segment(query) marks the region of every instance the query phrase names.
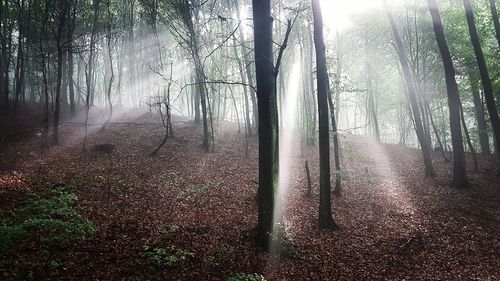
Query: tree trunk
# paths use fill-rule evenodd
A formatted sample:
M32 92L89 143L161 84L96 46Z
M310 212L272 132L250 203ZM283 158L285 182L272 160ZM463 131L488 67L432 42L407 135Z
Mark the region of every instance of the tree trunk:
M60 116L60 109L61 97L63 89L63 64L64 54L63 29L65 28L67 12L67 5L66 0L58 0L57 5L59 17L58 18L56 39L57 55L57 72L55 105L54 116L54 127L53 131L52 140L53 145L58 145L59 141L58 129Z
M6 114L9 109L9 69L11 60L12 34L12 25L9 21L9 16L7 13L6 4L2 1L0 1L0 29L1 33L0 38L1 51L0 60L0 90L1 106L2 112Z
M481 153L487 155L491 154L489 139L485 117L484 107L479 89L478 82L474 79L472 74L469 74L469 78L473 100L474 105L478 136L481 149Z
M368 114L372 130L372 134L379 143L380 141L380 133L376 109L375 104L375 93L373 89L372 80L372 71L370 61L369 47L368 36L369 35L365 34L365 48L366 56L365 60L366 76L366 81L368 101Z
M460 102L460 112L462 125L466 139L467 144L469 147L473 159L474 167L474 172L478 172L479 170L478 163L477 159L476 152L472 143L469 132L467 126L464 113L462 104Z
M320 194L319 217L319 227L325 229L331 229L337 227L332 217L331 204L330 162L329 124L328 117L328 78L326 60L325 46L323 36L323 23L321 9L319 0L312 0L313 19L314 29L314 41L316 52L317 80L317 86L319 121L319 144L320 178Z
M481 80L483 85L487 109L489 113L495 140L495 148L498 159L497 164L497 168L500 169L500 122L494 96L492 82L491 82L487 66L480 43L475 24L474 17L471 4L469 0L463 0L469 31L480 74Z
M243 88L245 116L246 124L246 132L248 135L252 135L252 128L250 114L250 109L248 96L249 94L248 87L244 85L241 87ZM242 64L240 58L239 60L239 55L238 51L236 47L236 40L233 40L234 46L233 48L235 56L239 69L240 73L240 77L242 81L243 84L247 83ZM246 55L244 54L240 54L244 56ZM250 92L251 94L251 89Z
M71 18L71 23L68 32L68 72L69 100L69 105L70 113L71 117L74 117L76 113L75 101L74 68L74 56L73 47L74 33L76 17L77 1L69 1L73 6L73 11L68 13Z
M489 0L490 7L492 15L492 17L495 29L496 36L499 48L500 48L500 26L498 14L497 12L495 0Z
M341 178L340 155L340 150L338 138L338 135L335 106L334 108L332 93L328 90L328 102L330 110L330 115L331 123L333 138L334 151L335 169L335 186L334 193L336 196L340 196L342 192L341 183Z
M240 22L239 35L241 53L242 53L245 70L248 85L252 85L253 81L252 73L251 68L251 62L248 57L249 55L245 48L244 44L245 40L242 25L244 24ZM252 104L253 116L253 121L254 129L250 128L249 131L253 136L253 131L257 132L258 122L258 113L257 102L254 91L249 91L250 99ZM237 18L241 21L239 0L234 0L234 4L237 16Z
M421 146L424 160L425 174L428 177L434 177L435 173L433 168L431 154L431 147L429 147L422 123L422 118L416 94L416 88L412 76L407 58L405 54L403 41L402 40L397 29L395 22L386 0L383 0L384 5L390 24L395 41L396 49L402 69L403 77L406 84L411 107L413 113L415 129L420 146Z
M25 63L23 35L21 27L22 23L19 23L19 30L18 41L17 52L18 50L17 57L17 61L15 73L15 77L16 81L15 86L15 92L14 111L16 110L18 105L19 99L21 95L23 87L25 74ZM18 18L22 19L22 17Z
M273 58L273 47L272 34L273 18L271 14L271 0L252 0L253 6L254 37L254 44L257 92L259 120L259 177L258 200L258 214L257 237L259 243L265 250L270 250L269 244L273 230L273 224L275 201L275 195L278 190L279 167L278 116L275 86Z
M463 143L463 139L461 130L460 99L458 86L455 77L455 71L443 28L440 14L435 0L427 0L428 8L432 17L435 36L441 55L443 63L446 81L449 111L450 117L450 125L453 150L453 178L452 185L458 188L463 188L467 187L468 183L466 172L465 155Z

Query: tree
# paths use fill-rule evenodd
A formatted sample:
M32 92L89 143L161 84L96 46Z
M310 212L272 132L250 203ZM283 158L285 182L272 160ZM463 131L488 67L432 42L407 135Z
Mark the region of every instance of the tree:
M479 140L482 153L487 155L491 154L489 139L485 117L484 107L479 89L478 81L473 76L473 74L469 74L468 77L471 86L471 90L473 98L475 116L476 120Z
M257 239L261 246L267 249L269 247L270 237L273 230L273 222L275 202L275 196L278 186L279 163L278 122L277 99L274 75L273 54L273 34L272 30L273 22L273 18L271 14L271 0L252 0L253 6L254 36L256 78L259 120L259 177L258 200L258 212Z
M199 96L201 103L203 130L203 141L202 146L207 152L210 148L209 139L208 116L208 107L209 105L205 71L201 54L200 35L200 31L196 29L199 18L199 10L202 3L197 2L193 3L187 0L169 0L166 4L165 10L168 18L164 20L169 26L172 33L176 35L176 39L182 44L186 46L189 54L194 64L197 92ZM195 97L195 114L197 111L198 103ZM197 120L196 113L195 115L195 123Z
M59 141L59 136L58 131L59 127L61 95L62 90L64 61L63 60L63 56L65 51L65 43L64 38L65 30L67 27L68 3L66 0L57 0L57 7L56 11L57 17L56 36L57 60L57 79L55 103L54 120L54 126L52 138L53 145L57 145Z
M450 53L443 29L441 17L435 0L427 0L428 8L432 17L434 30L436 39L441 55L443 63L447 88L449 112L450 116L450 125L453 149L453 178L452 185L458 188L463 188L467 186L468 182L466 174L465 155L461 127L460 99L458 86L455 77L455 71Z
M319 141L320 175L320 194L319 217L319 228L330 229L337 227L332 217L331 204L330 162L329 123L327 94L328 96L328 76L327 71L325 46L323 36L323 23L321 9L319 0L312 0L314 35L314 41L316 53L317 75L318 108L319 116Z
M492 83L489 74L486 62L483 53L476 28L472 6L470 0L463 0L469 32L480 74L480 76L483 86L486 103L494 135L496 152L498 158L497 165L500 169L500 120L495 102Z
M14 20L12 18L13 9L11 1L6 1L0 0L0 29L1 33L0 38L0 46L1 50L0 59L0 91L1 105L2 112L7 113L9 106L9 70L11 62L12 50L12 37L14 24Z
M490 7L495 30L496 37L497 39L499 49L500 47L500 24L497 10L495 0L489 0Z
M404 45L395 23L394 19L387 3L387 0L383 0L384 6L392 31L395 43L395 48L401 65L403 76L408 94L413 115L415 129L420 146L421 146L424 160L425 171L425 175L429 177L434 177L435 173L433 168L431 154L431 149L427 140L422 122L422 117L420 108L418 103L416 91L416 87L413 76L411 72L407 57L406 57Z

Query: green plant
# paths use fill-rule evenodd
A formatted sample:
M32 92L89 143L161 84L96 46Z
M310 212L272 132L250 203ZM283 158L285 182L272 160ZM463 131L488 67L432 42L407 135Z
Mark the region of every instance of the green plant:
M145 245L143 248L143 255L147 256L149 259L157 265L161 266L165 265L172 266L185 261L186 260L195 257L195 253L178 248L173 245L165 248L163 247L152 247Z
M207 184L200 186L193 187L189 188L184 191L184 196L187 197L196 196L194 195L206 193L210 191L221 187L221 184L215 183L207 183Z
M237 273L227 278L226 281L265 281L265 278L261 275L256 273L252 274L241 273Z
M175 225L169 225L171 226L167 226L161 227L159 228L159 232L163 234L168 234L177 232L179 230L179 226Z
M271 235L271 252L276 256L285 258L296 254L296 248L294 244L293 237L291 236L287 226L283 221L275 226L275 231Z
M226 253L230 254L234 253L235 249L236 248L232 245L225 243L224 243L216 249L216 253L220 253L222 254Z
M79 198L63 184L59 184L49 189L39 192L28 194L28 201L24 204L12 210L13 215L12 218L0 221L0 249L4 249L9 246L14 239L38 238L41 243L47 245L59 244L73 240L82 240L91 235L95 234L96 228L91 222L80 215L81 208L75 204Z

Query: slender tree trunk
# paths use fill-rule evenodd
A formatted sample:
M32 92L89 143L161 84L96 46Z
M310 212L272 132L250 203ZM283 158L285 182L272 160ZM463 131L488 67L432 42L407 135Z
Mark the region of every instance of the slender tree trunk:
M248 89L248 87L244 85L242 86L243 90L244 99L245 113L246 127L247 133L248 135L252 135L252 128L250 116L250 109L248 96L249 94ZM236 46L236 40L234 40L234 48L233 46L235 56L240 72L240 78L242 79L242 83L247 83L243 68Z
M202 87L198 84L199 85L194 86L193 91L193 98L194 118L194 123L199 124L201 121L200 99L200 87ZM196 71L195 69L195 74L193 75L193 79L192 79L195 84L199 82L196 75Z
M308 32L308 37L309 41L308 48L308 63L309 61L308 68L309 84L310 96L312 101L313 107L312 115L312 119L310 123L310 138L308 141L309 145L315 145L316 137L315 138L316 132L316 126L318 122L317 117L318 108L317 107L313 75L313 43L314 45L313 39L311 33Z
M317 81L318 101L319 123L319 144L320 178L320 194L319 217L319 227L325 229L331 229L337 227L332 217L331 204L330 162L329 124L328 117L328 76L327 71L325 46L323 36L323 25L322 14L319 0L312 0L313 19L314 27L314 43L316 51Z
M371 125L373 130L372 134L379 143L380 141L380 133L377 115L375 104L375 93L373 89L372 80L372 71L370 61L368 35L365 34L365 47L366 57L365 61L366 73L366 81L368 100L368 113Z
M89 60L87 70L85 74L86 78L86 94L85 107L86 105L85 114L85 134L82 149L84 152L86 149L87 140L88 134L88 129L87 125L89 114L90 108L92 104L91 102L91 98L93 95L94 90L92 85L93 81L95 48L97 32L97 24L99 16L99 6L100 0L93 0L93 3L92 3L94 11L93 19L92 28L90 39L89 56Z
M500 27L499 18L496 6L495 0L489 0L490 7L492 15L493 22L494 24L496 36L499 48L500 48Z
M62 64L62 75L61 96L61 100L63 107L64 108L65 108L69 105L68 98L68 70L68 55L66 47L63 53Z
M413 80L408 61L404 49L404 45L398 31L391 11L390 11L386 0L383 1L387 16L389 20L396 46L396 50L398 55L402 70L404 80L406 84L411 107L413 113L415 129L420 146L421 146L424 160L425 171L425 175L429 177L434 177L435 173L432 165L431 148L428 144L423 127L421 114L416 94L416 89Z
M135 53L134 27L135 19L134 13L135 5L135 0L127 0L129 8L128 15L128 58L129 66L128 64L129 74L129 80L127 84L129 97L133 106L137 106L137 90L136 75L135 71L136 65L134 59L136 54Z
M25 72L25 65L23 37L22 31L20 29L18 36L18 44L17 63L15 73L16 82L15 85L15 92L14 111L16 111L18 104L20 96L21 96L24 82Z
M341 183L341 178L340 155L340 150L338 138L338 134L336 117L335 106L334 108L332 93L328 90L328 102L330 110L330 115L331 123L333 138L334 151L335 169L335 186L334 193L336 196L340 196L342 192Z
M253 80L251 68L251 62L248 57L249 55L244 44L245 40L243 29L244 24L241 20L239 0L234 0L234 4L237 16L240 21L239 35L240 45L241 52L243 60L248 84L252 86ZM258 115L257 100L255 94L253 90L249 91L250 99L252 104L253 116L253 123L255 131L257 134L258 120ZM254 130L251 128L248 130L250 135L253 135Z
M107 61L109 65L108 69L109 73L108 77L106 93L106 99L108 104L109 110L108 116L103 127L103 130L108 125L112 117L113 111L112 97L112 92L113 84L115 77L113 62L113 50L114 42L112 36L112 14L110 5L112 4L109 0L106 4L107 6L107 17L106 38L107 54L108 56ZM160 56L160 64L161 62L161 54Z
M473 159L474 167L474 172L478 172L479 171L478 162L475 149L472 143L469 132L467 126L464 113L462 104L460 102L460 112L462 125L466 139L467 145L468 145L471 152L471 155Z
M448 103L450 118L450 125L453 149L453 178L452 185L458 188L464 188L468 186L468 181L466 172L465 153L463 143L460 120L461 120L460 111L461 101L460 103L459 91L455 76L455 71L447 42L445 37L441 19L437 5L436 0L427 0L428 8L432 17L434 30L437 43L440 50L444 68L447 88Z
M59 141L58 126L59 128L60 111L61 97L63 89L63 65L64 53L63 30L66 24L67 9L67 5L66 0L58 0L57 4L59 13L56 39L57 55L57 72L55 105L54 118L54 127L53 131L52 140L53 145L58 145Z
M426 109L429 115L430 122L433 128L434 133L436 138L436 140L441 151L443 158L445 162L448 162L449 160L446 155L446 150L443 144L439 135L438 129L434 121L434 119L432 113L432 112L428 103L426 103Z
M9 20L8 10L6 8L6 2L0 1L0 28L1 33L0 38L1 51L0 60L0 89L1 106L2 112L6 114L8 112L10 104L9 103L9 69L11 60L12 34L12 24Z
M471 4L469 0L463 0L467 21L470 35L480 74L481 80L483 85L487 108L489 113L494 135L496 152L498 158L497 167L500 171L500 118L499 118L493 91L493 86L489 74L487 66L480 43L475 24L473 12Z
M473 78L472 74L469 74L469 78L471 86L471 89L475 111L475 115L476 119L478 135L481 149L481 153L487 155L491 154L489 139L487 128L487 124L485 119L485 115L484 108L479 89L477 81Z
M72 10L68 8L69 14L68 12L71 22L68 31L68 75L69 97L69 101L70 117L74 117L76 113L75 99L74 66L74 54L73 45L75 24L76 18L77 4L78 0L71 0L69 5L72 5Z

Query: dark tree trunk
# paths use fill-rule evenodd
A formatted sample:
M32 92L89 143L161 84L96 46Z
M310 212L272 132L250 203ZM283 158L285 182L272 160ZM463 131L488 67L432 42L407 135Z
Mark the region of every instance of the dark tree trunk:
M316 52L317 76L318 107L319 117L319 144L320 178L320 194L319 217L319 227L325 229L331 229L337 227L332 217L331 204L331 193L330 170L330 154L328 108L328 78L326 60L325 46L323 36L323 23L321 9L319 0L312 0L314 31L314 40Z
M95 50L97 31L97 26L99 15L99 6L100 0L93 0L92 7L93 5L93 18L92 29L90 37L89 55L87 71L85 71L86 90L85 103L85 132L82 150L85 151L86 149L88 134L88 128L87 123L88 123L90 107L92 106L91 99L94 94L93 84L94 70L94 58L96 50Z
M9 70L11 59L12 35L12 24L9 19L10 15L8 14L7 5L4 1L0 1L0 45L1 49L0 60L0 92L1 104L0 109L2 109L2 112L6 114L9 109Z
M68 11L73 11L68 13L68 14L71 19L71 24L68 31L68 73L69 99L69 105L70 113L71 117L74 117L76 112L75 105L75 96L74 73L74 60L73 45L74 33L76 17L77 4L77 0L69 1L73 5L72 10L68 9Z
M496 152L498 158L497 165L500 169L500 122L494 96L492 83L488 71L487 66L480 43L475 24L473 12L470 0L463 0L467 21L470 35L473 46L475 56L477 61L481 79L483 85L486 103L487 108L489 113L494 135Z
M273 18L271 15L271 0L252 0L253 8L255 59L256 77L259 120L259 177L258 200L258 214L257 237L259 244L265 249L270 250L269 244L273 230L273 224L275 201L275 195L278 189L279 161L278 122L278 117L275 86L273 58L273 47L272 34Z
M311 177L310 173L309 164L307 160L306 159L304 166L305 164L305 168L307 183L307 191L306 196L310 197L311 195L312 197L312 188Z
M450 125L453 150L453 178L452 185L458 188L463 188L467 187L468 183L466 172L465 156L461 126L460 101L458 86L455 77L455 71L443 28L440 14L435 0L427 0L428 8L432 17L435 36L441 55L443 63L446 81L450 120Z
M495 0L489 0L490 8L492 13L492 17L495 29L496 36L499 48L500 48L500 26L498 14L497 12Z
M67 4L66 0L58 0L57 7L59 14L57 25L56 43L57 51L57 69L56 92L55 102L54 119L54 127L53 131L52 140L53 145L58 145L59 141L58 129L60 116L60 109L61 97L63 90L63 65L64 53L63 30L66 24L67 8Z

